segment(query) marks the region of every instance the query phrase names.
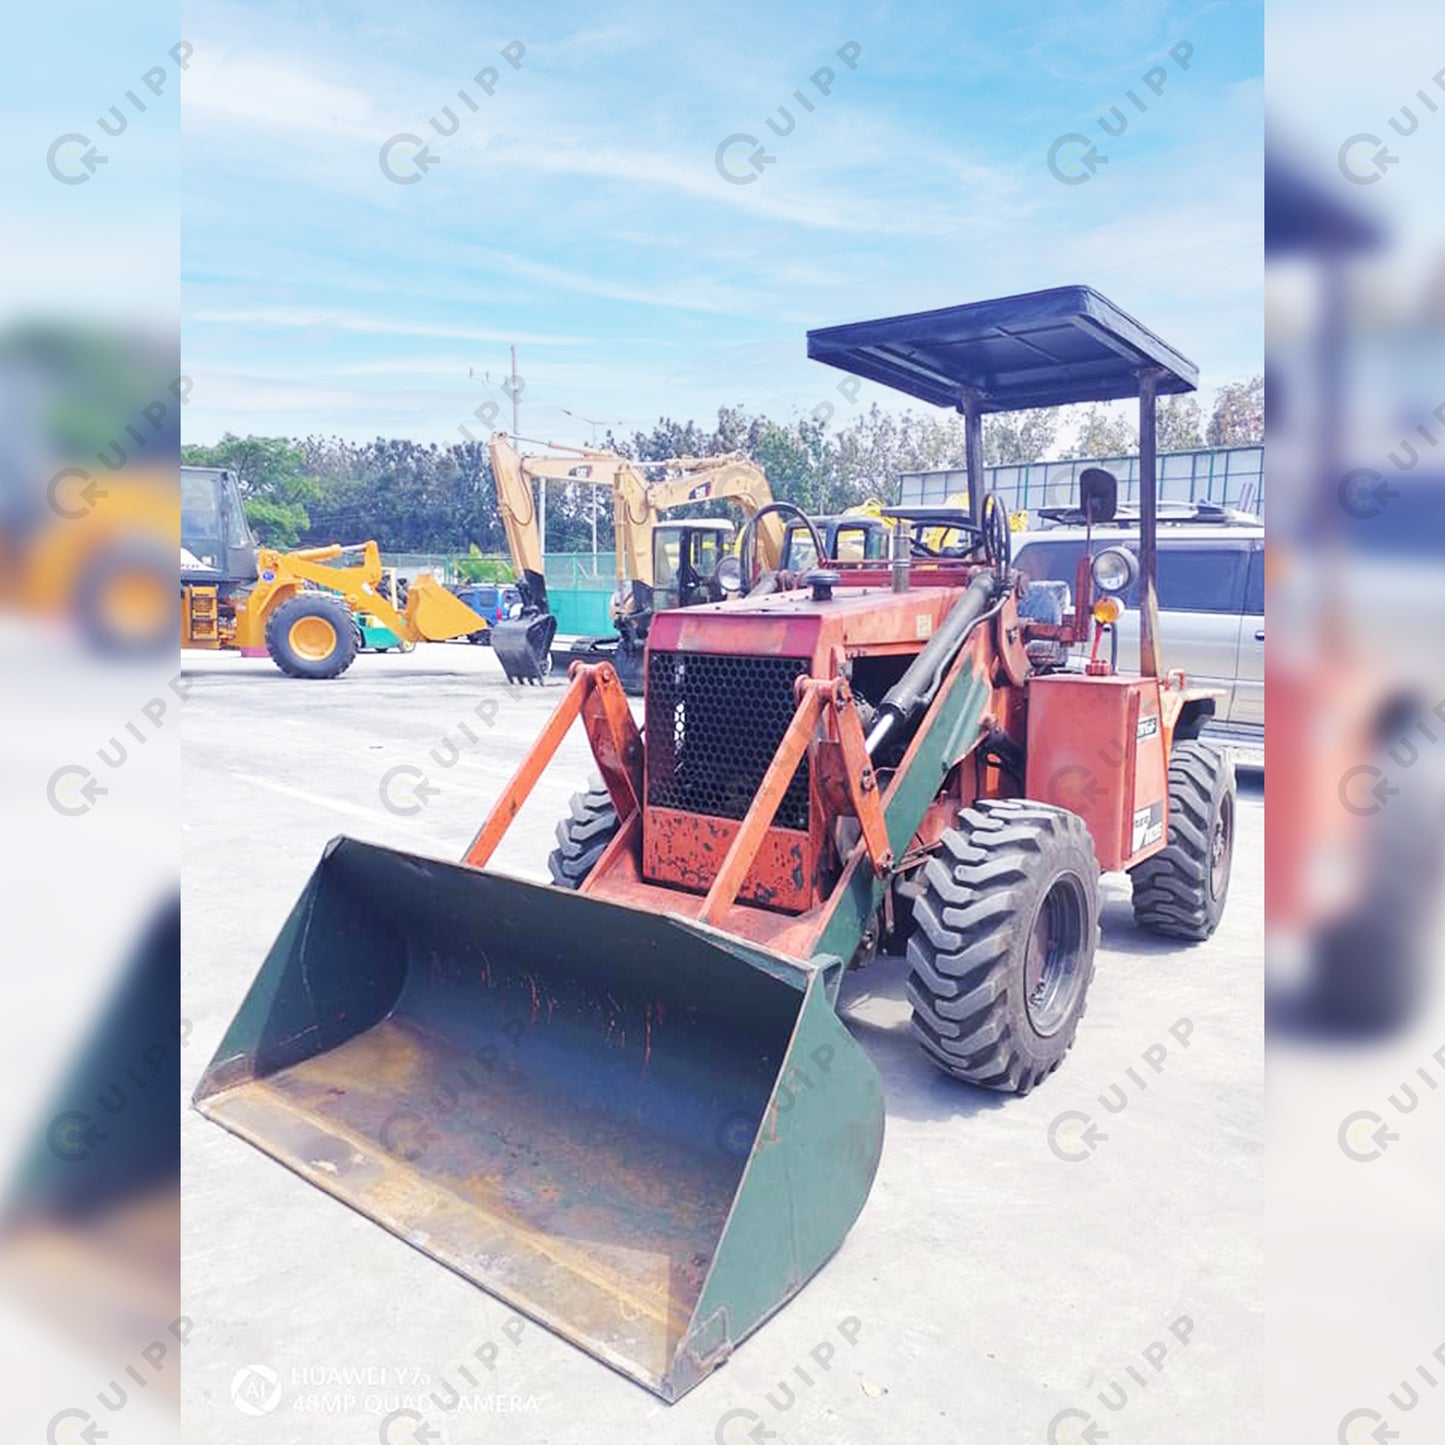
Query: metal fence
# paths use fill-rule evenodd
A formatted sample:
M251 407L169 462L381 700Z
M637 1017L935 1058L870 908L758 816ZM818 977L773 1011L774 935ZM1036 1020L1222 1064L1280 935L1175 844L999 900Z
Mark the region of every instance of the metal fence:
M550 553L545 555L545 575L549 588L555 587L588 589L602 588L610 593L616 582L616 564L614 551L593 553L589 551L580 553Z
M510 558L505 553L485 554L478 558L461 555L383 552L383 565L409 580L425 571L448 585L463 581L463 565L470 562L490 563L494 575L509 578L515 574ZM566 589L599 587L611 590L615 581L615 554L611 550L597 553L549 553L544 556L547 585Z
M455 559L442 554L423 554L382 552L382 565L388 569L394 569L400 577L408 583L423 572L429 573L440 581L449 584L460 580L455 568Z
M610 604L616 584L615 553L609 551L594 553L548 553L544 560L550 606L557 619L558 634L571 636L597 636L611 633Z
M1159 455L1160 499L1166 501L1209 501L1263 514L1263 446L1207 448ZM1089 466L1103 467L1119 478L1121 502L1138 500L1138 455L1112 458L1090 458L985 467L985 490L997 491L1010 511L1025 511L1045 506L1070 506L1077 501L1078 473ZM967 477L963 468L900 474L899 505L940 505L953 495L967 492Z

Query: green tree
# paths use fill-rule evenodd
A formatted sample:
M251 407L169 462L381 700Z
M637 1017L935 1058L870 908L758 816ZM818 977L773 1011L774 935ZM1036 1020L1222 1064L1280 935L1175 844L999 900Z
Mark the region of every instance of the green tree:
M1204 446L1201 428L1201 412L1197 399L1190 395L1174 395L1161 400L1156 409L1156 443L1158 452L1168 452L1193 450Z
M986 416L983 425L984 460L986 465L1004 465L1037 461L1053 446L1060 421L1060 408L1038 408Z
M182 448L183 464L226 468L236 473L248 520L262 543L284 549L294 547L310 525L308 505L320 496L316 478L307 471L305 455L296 443L283 438L240 437L227 433L214 446L187 445Z
M1218 390L1207 430L1209 446L1251 445L1262 442L1264 435L1264 381L1262 375L1256 375L1247 381L1227 384Z
M467 555L451 559L456 573L462 580L475 583L509 583L515 580L514 568L500 559L484 557L474 542L470 547Z
M1132 424L1124 418L1113 413L1106 407L1096 403L1090 406L1083 416L1073 446L1067 454L1069 458L1105 458L1133 455L1138 449L1137 434Z

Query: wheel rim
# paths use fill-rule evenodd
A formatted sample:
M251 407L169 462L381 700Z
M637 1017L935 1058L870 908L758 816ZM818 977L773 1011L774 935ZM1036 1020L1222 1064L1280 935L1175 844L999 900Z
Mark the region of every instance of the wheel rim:
M1210 835L1210 896L1217 900L1224 896L1229 880L1232 856L1233 820L1233 800L1229 794L1225 794L1216 813Z
M288 633L288 643L293 652L305 660L316 662L323 661L330 657L337 645L337 634L335 628L327 619L315 615L299 619L292 624Z
M109 633L127 643L147 642L167 631L167 614L172 594L164 580L144 569L120 572L106 583L101 596L100 609L104 624Z
M1056 1032L1070 1014L1084 985L1087 907L1082 882L1075 874L1064 874L1054 880L1040 904L1029 931L1025 964L1025 996L1029 1020L1036 1033L1044 1037Z

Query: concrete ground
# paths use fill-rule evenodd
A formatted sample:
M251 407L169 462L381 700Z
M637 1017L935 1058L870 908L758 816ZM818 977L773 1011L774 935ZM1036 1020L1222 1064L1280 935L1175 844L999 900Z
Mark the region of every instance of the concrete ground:
M1242 777L1231 904L1210 943L1177 949L1133 927L1126 879L1109 877L1101 954L1079 1040L1062 1069L1029 1098L1004 1098L953 1083L930 1067L910 1037L902 964L885 960L845 982L841 1010L883 1077L888 1111L883 1160L867 1206L833 1261L715 1375L672 1408L492 1298L189 1109L184 1110L184 1293L194 1330L185 1348L186 1437L209 1445L534 1442L587 1445L960 1441L1202 1445L1262 1438L1262 791L1257 778ZM193 1026L182 1069L187 1098L328 839L340 833L443 858L458 858L560 692L508 687L488 648L425 645L409 656L364 656L335 683L291 682L263 660L187 657L193 686L184 709L184 1009ZM555 823L591 769L579 728L542 781L495 862L500 869L542 879ZM400 764L424 771L432 788L418 801L415 772L394 774L385 808L382 779Z

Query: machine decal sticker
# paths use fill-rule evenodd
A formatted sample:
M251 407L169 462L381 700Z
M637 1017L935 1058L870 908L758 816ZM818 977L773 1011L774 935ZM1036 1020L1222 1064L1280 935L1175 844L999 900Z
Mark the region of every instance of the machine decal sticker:
M1163 837L1164 830L1163 807L1162 802L1156 802L1135 811L1133 816L1131 853L1136 853L1158 841Z

